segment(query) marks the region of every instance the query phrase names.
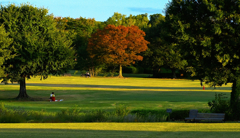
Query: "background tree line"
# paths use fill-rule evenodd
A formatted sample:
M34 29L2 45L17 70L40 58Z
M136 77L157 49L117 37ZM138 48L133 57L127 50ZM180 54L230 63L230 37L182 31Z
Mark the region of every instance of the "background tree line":
M238 106L239 106L240 87L239 80L239 69L240 65L239 58L240 52L238 41L240 40L239 37L240 2L236 0L231 1L227 0L173 0L168 3L165 11L166 17L159 14L150 15L150 21L146 14L126 17L127 16L117 13L116 13L106 21L101 23L103 27L109 24L117 26L130 26L134 25L137 26L146 33L145 39L150 42L146 51L141 53L144 60L135 64L144 68L151 68L155 77L157 75L162 67L171 69L173 74L172 78L176 77L175 72L176 69L186 71L199 80L208 84L211 86L220 86L228 83L232 83L231 101L230 104L229 112L239 112Z
M26 79L31 79L32 77L41 76L41 79L47 79L49 75L61 75L71 69L76 69L81 70L85 69L91 72L93 76L103 69L107 70L112 67L114 68L116 65L120 66L119 70L121 75L121 69L122 65L128 65L135 62L135 60L141 60L144 58L138 53L145 51L147 48L148 41L144 40L145 32L139 29L140 28L144 29L148 27L147 15L132 16L125 18L125 15L123 15L116 13L105 22L99 22L92 19L86 19L81 17L76 19L68 18L55 17L51 14L49 15L47 9L35 7L29 4L22 4L20 5L10 4L5 6L1 5L0 12L0 71L0 81L6 84L10 81L13 82L18 82L20 85L20 90L17 99L30 98L26 91ZM108 59L103 62L97 58L93 58L93 56L97 51L95 53L91 53L88 47L91 36L98 31L107 30L101 35L109 34L110 37L114 36L110 32L114 32L116 37L111 38L105 45L108 45L110 41L123 48L118 50L113 44L112 52L108 53L108 56L103 58ZM98 34L94 36L98 39ZM115 38L120 40L115 42ZM92 48L97 48L94 44ZM97 41L101 42L101 38ZM121 42L125 42L124 43L120 45Z
M184 68L187 63L182 57L179 53L179 49L173 44L165 40L167 39L171 39L170 34L170 29L166 27L165 17L160 14L154 14L149 16L149 18L147 14L135 15L137 16L131 15L127 16L119 13L113 13L115 14L104 22L95 21L94 19L87 19L82 17L75 19L67 17L56 17L54 18L57 23L58 28L74 32L75 36L73 40L73 45L77 51L76 55L76 59L77 63L74 69L79 70L83 70L90 71L92 76L96 75L100 72L108 72L113 74L120 69L114 64L104 64L107 62L99 62L95 59L90 57L89 53L87 50L89 40L92 34L97 32L98 28L100 31L108 25L121 26L129 27L132 26L137 26L140 30L144 31L146 35L143 37L149 42L147 51L141 52L140 56L144 57L142 61L136 61L135 64L131 63L129 67L124 66L123 69L125 71L129 71L129 73L137 73L128 69L135 68L139 69L138 73L153 73L153 77L160 77L161 68L170 69L173 73L172 77L176 78L175 70L180 70L184 71Z

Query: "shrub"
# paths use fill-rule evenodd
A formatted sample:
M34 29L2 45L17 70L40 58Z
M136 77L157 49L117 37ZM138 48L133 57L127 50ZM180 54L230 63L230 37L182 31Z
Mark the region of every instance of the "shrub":
M136 114L137 116L137 122L162 122L167 120L167 118L169 115L169 114L165 112L167 111L159 110L144 110L140 109L142 110L135 110L131 111L131 114Z
M214 113L225 113L225 120L231 120L231 121L235 120L239 120L240 111L238 110L233 110L232 106L231 108L230 100L225 100L227 99L226 94L221 93L219 94L215 93L215 99L209 102L208 103L209 108L210 106L210 111ZM236 103L239 105L237 105L239 108L240 104L240 103Z
M106 116L104 111L100 110L95 110L97 111L93 111L88 113L84 116L84 122L105 122L106 120Z
M172 120L183 121L189 114L189 110L175 110L170 114L166 113L166 110L136 110L130 111L128 107L125 105L119 104L121 105L117 105L114 111L108 112L100 110L96 110L85 112L82 111L76 106L70 109L65 109L60 112L56 113L48 113L43 110L41 111L26 111L22 108L18 107L19 108L9 109L2 103L0 105L0 122L3 123L22 123L26 122L33 123L55 123L62 122L60 123L75 122L159 122L166 121L168 117ZM198 112L209 112L209 110L201 110ZM231 113L227 116L230 117Z
M131 65L129 66L123 67L123 72L126 73L130 73L137 74L138 72L138 68Z
M117 105L115 110L115 114L118 116L124 116L129 114L130 112L129 108L127 106L120 104L121 105Z
M21 115L20 113L12 112L8 112L10 111L2 113L1 112L0 119L0 123L22 123L26 122L26 120L23 115Z
M17 123L26 122L26 119L24 117L24 112L15 110L9 110L5 107L4 103L1 103L0 106L0 123Z
M211 111L215 113L224 113L230 109L230 101L228 100L224 100L228 97L224 96L227 95L222 93L219 94L215 93L215 99L209 102L208 101L208 106L209 106Z

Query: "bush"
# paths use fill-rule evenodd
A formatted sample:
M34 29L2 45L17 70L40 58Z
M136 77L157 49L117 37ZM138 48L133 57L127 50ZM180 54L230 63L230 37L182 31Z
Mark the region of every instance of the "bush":
M124 105L120 104L121 105L117 105L115 110L115 114L118 116L123 116L128 115L130 111L128 107Z
M169 116L169 114L162 110L134 110L130 112L132 113L130 114L134 114L137 115L137 122L161 122L166 121Z
M11 111L4 111L6 112L1 112L0 119L0 123L24 123L26 122L26 118L23 116L21 112Z
M104 111L100 110L95 110L97 111L93 111L88 113L84 116L84 122L105 122L106 120L106 113Z
M215 113L224 113L230 109L230 101L228 100L224 100L228 97L224 96L227 95L222 93L219 94L215 93L215 99L209 102L208 101L208 106L209 106L211 111Z
M208 103L209 108L210 106L210 111L214 113L225 113L225 120L233 121L234 120L238 120L240 119L239 115L240 117L240 112L239 110L235 111L234 112L232 106L231 108L230 100L225 100L227 99L226 94L221 93L219 94L215 93L215 99L209 102ZM238 103L239 105L236 105L239 107L240 106L240 103Z
M138 68L131 65L129 66L127 66L123 67L123 72L126 73L130 73L137 74L138 72Z
M15 110L9 110L5 107L4 103L1 103L0 106L0 123L17 123L26 122L26 119L24 117L24 112L19 111Z
M76 106L70 109L65 109L60 112L56 113L48 113L43 110L41 111L26 111L20 107L12 109L8 109L2 102L0 105L0 123L26 123L24 122L31 123L60 123L77 122L161 122L166 121L170 119L171 120L183 121L189 114L189 110L175 110L170 114L167 113L166 110L136 110L130 111L128 107L125 105L119 104L121 105L117 105L114 111L108 112L100 110L96 110L85 112L82 111ZM209 110L201 110L198 112L209 112ZM230 114L228 114L228 117L231 117Z

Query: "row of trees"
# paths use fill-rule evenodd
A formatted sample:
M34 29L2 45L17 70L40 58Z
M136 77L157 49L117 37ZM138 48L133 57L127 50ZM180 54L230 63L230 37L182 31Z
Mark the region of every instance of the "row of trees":
M74 69L81 70L86 70L90 71L92 77L100 71L104 69L109 72L116 72L116 66L121 64L116 60L112 60L111 64L105 60L100 62L99 58L92 58L95 56L90 56L90 48L87 48L90 38L99 35L101 30L105 30L105 34L109 24L110 25L114 25L115 29L120 28L136 26L140 29L144 37L138 37L143 40L145 39L149 42L147 50L145 45L142 45L143 49L140 55L138 53L138 58L132 58L128 63L122 65L128 65L132 64L136 61L137 66L141 66L143 68L148 68L153 71L153 74L157 76L159 72L161 67L172 69L173 74L176 69L183 70L187 62L182 57L179 53L179 49L177 49L176 45L173 45L165 39L171 39L169 36L170 32L167 28L164 15L158 14L150 15L150 21L147 14L143 14L135 16L131 15L129 16L123 15L119 13L114 13L114 15L104 22L99 22L92 19L86 19L81 17L77 19L56 17L55 20L57 23L58 28L74 31L76 34L74 41L74 46L77 51L77 64ZM122 46L118 42L118 46L116 45L113 47L125 47L123 43ZM109 50L111 46L106 43L106 46L110 46L108 48ZM177 77L174 73L173 78ZM132 50L138 51L136 48ZM137 62L137 61L141 60L143 62ZM102 54L107 54L102 51ZM108 41L109 44L112 41ZM92 45L89 43L89 47ZM120 67L119 69L120 73L121 71ZM118 33L123 33L122 31ZM96 31L99 30L99 32Z
M8 81L20 83L20 91L17 98L30 98L26 92L26 79L40 75L42 80L48 78L48 74L55 75L60 75L73 68L90 70L93 74L99 67L120 66L120 78L122 66L128 65L138 60L143 60L142 56L137 54L146 50L149 42L144 39L145 34L146 33L133 24L137 24L141 27L147 26L146 20L148 16L144 15L138 16L133 16L126 18L122 15L117 13L106 22L98 22L93 19L86 19L81 17L77 19L55 17L52 15L48 15L48 10L43 8L38 8L28 4L22 4L18 6L13 4L10 4L6 6L1 5L0 14L0 65L0 81L7 83ZM145 21L141 25L138 20ZM110 25L109 21L117 25ZM119 16L122 20L118 20Z
M178 69L183 69L190 72L199 79L213 86L225 84L232 82L233 84L231 96L232 105L239 100L238 83L240 62L239 61L240 50L238 45L239 35L239 21L240 3L236 0L229 1L225 0L173 0L167 4L165 17L160 14L150 15L150 21L146 14L126 17L127 16L117 13L104 22L99 22L92 19L78 18L78 19L54 17L48 14L47 10L42 8L38 8L25 4L18 6L12 4L7 6L1 6L0 13L0 56L0 69L1 79L6 82L8 80L20 82L20 92L18 97L27 97L26 90L25 78L30 78L37 75L41 75L43 79L47 78L48 74L59 75L74 67L79 70L83 69L90 70L93 74L97 69L105 67L128 65L143 58L141 65L150 67L157 71L163 66L173 70Z
M239 60L240 51L239 44L240 36L239 32L240 26L239 27L240 17L240 2L236 0L173 0L166 6L166 16L164 17L160 14L155 14L150 16L149 22L146 14L135 16L130 15L129 17L116 13L105 22L105 24L112 24L119 27L120 25L128 27L133 25L137 26L146 33L145 39L151 43L148 46L148 50L141 55L144 57L143 65L152 67L154 70L158 71L160 67L165 67L170 68L174 72L175 69L181 69L192 73L192 75L212 86L220 86L228 83L232 83L231 103L233 110L237 110L240 93L239 89L240 84L238 84L240 63Z

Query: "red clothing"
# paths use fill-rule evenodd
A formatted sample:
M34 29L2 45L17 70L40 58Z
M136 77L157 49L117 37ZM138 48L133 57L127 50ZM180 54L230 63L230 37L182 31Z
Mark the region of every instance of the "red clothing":
M51 97L51 100L54 101L55 101L55 97Z
M50 94L50 97L52 101L55 101L55 94Z

